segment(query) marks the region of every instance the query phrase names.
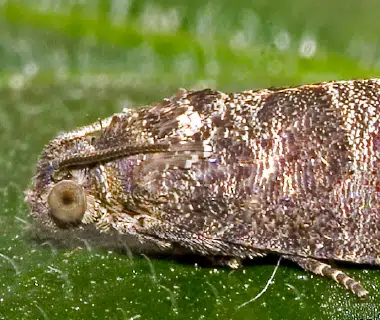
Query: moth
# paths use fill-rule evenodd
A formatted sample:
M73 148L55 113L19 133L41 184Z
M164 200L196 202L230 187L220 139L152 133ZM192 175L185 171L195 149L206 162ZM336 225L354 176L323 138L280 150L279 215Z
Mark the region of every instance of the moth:
M79 238L103 246L106 242L120 245L123 241L134 251L175 254L191 253L212 258L220 264L238 267L244 260L274 254L297 263L303 269L331 278L362 299L369 293L360 283L329 264L331 260L370 265L380 265L380 135L379 131L380 103L380 79L329 82L295 87L244 91L239 93L226 93L210 90L193 91L179 90L175 96L136 110L127 109L106 119L58 136L46 145L39 159L30 190L26 191L26 200L40 229L60 239Z

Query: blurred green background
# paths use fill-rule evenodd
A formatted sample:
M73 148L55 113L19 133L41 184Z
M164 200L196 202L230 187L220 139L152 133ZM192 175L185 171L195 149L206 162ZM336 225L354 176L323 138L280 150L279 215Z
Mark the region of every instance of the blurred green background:
M294 85L328 80L378 76L380 68L380 2L374 0L322 1L300 0L285 1L249 0L220 1L138 0L113 1L95 0L70 1L66 0L0 0L0 267L0 319L298 319L380 319L380 269L366 266L338 265L368 288L371 295L368 301L362 302L329 280L307 274L293 264L282 261L272 283L259 299L241 308L241 304L256 296L265 286L275 267L276 259L259 260L237 271L198 266L173 260L149 260L143 257L86 249L64 249L34 243L24 235L25 226L30 220L23 196L33 174L37 157L44 145L57 134L110 115L126 107L136 107L172 95L177 88L214 88L229 91L275 86Z

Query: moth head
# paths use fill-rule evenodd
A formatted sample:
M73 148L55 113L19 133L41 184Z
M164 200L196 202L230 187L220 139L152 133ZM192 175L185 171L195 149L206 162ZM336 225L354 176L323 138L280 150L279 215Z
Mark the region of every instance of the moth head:
M126 209L118 213L110 209L110 205L105 198L108 194L103 185L107 179L107 173L103 166L73 166L60 168L54 163L58 156L50 152L44 152L37 166L37 170L30 189L25 192L26 201L30 208L33 221L28 230L29 235L32 239L42 243L47 241L55 245L67 247L87 246L100 248L125 250L125 243L129 249L146 252L157 252L157 244L150 237L142 235L136 235L136 228L141 228L146 223L141 212L131 212ZM124 163L126 172L134 167L128 163ZM47 159L46 155L53 154L54 158ZM118 222L120 226L119 230L113 226ZM116 202L112 202L113 207L118 204ZM167 249L167 245L161 249ZM141 239L145 239L142 244Z
M57 170L47 162L37 165L37 172L30 189L26 191L26 201L30 208L34 223L29 226L28 233L32 239L42 243L47 241L55 245L66 247L76 247L85 245L91 247L96 247L110 249L119 248L123 249L123 241L127 242L129 248L138 247L140 242L129 235L125 235L120 243L120 235L115 232L101 232L110 230L108 209L97 196L100 191L96 189L96 179L88 168L81 168Z
M31 214L38 223L53 229L65 229L77 227L81 225L85 215L91 205L88 204L89 198L91 198L88 187L88 178L85 171L80 169L76 170L61 172L57 173L51 165L47 164L38 167L36 175L33 180L32 188L26 192L26 200L31 210Z

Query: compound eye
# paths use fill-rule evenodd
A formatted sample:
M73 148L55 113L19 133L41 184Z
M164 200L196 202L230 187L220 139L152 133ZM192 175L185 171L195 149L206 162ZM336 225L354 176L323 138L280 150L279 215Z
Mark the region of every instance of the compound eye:
M48 197L48 204L51 210L51 214L56 218L64 222L75 222L81 220L86 210L86 197L84 189L80 185L73 181L69 180L62 180L54 186L50 193Z

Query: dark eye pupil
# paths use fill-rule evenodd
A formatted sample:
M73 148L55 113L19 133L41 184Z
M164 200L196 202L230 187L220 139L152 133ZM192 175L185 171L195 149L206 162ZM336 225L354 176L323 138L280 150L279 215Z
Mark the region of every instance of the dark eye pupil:
M62 198L61 199L63 204L66 205L70 205L74 202L74 198L72 194L68 192L66 192L62 194Z

